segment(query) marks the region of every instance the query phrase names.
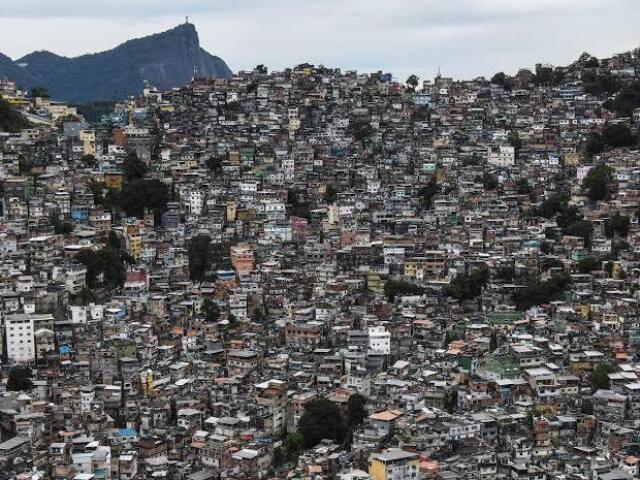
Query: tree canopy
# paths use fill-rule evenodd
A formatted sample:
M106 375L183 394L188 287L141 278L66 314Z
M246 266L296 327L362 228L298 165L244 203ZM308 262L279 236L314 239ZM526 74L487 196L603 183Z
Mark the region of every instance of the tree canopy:
M620 124L614 124L612 125L608 125L604 130L603 135L603 139L606 144L613 148L632 146L636 142L636 138L631 131L628 126Z
M415 91L419 83L419 78L414 74L413 74L408 77L406 82L409 86L412 91Z
M32 98L41 98L46 99L50 98L49 92L48 91L45 87L39 86L35 86L30 89L29 90L29 97Z
M331 185L327 185L324 193L323 200L326 204L331 204L335 202L337 198L337 192L335 188Z
M202 308L202 312L204 316L206 321L209 322L214 323L218 321L220 315L220 311L218 305L212 300L206 297L203 302Z
M188 246L188 251L190 278L195 281L203 281L205 278L206 272L211 268L213 259L213 245L211 242L211 238L207 235L197 235L190 240Z
M591 384L594 391L601 389L608 389L610 385L608 375L615 372L616 368L613 364L609 363L604 363L595 367L592 372L591 377Z
M126 181L129 182L133 180L137 180L143 178L147 171L147 165L138 158L137 154L132 152L127 155L124 161L123 166L124 176Z
M511 91L513 87L513 80L509 77L503 72L497 72L491 79L491 83L495 85L501 86L505 91Z
M584 274L587 273L591 273L592 271L599 270L601 267L602 262L596 258L591 256L587 256L578 262L578 268L579 272Z
M418 197L421 204L423 208L430 209L433 197L438 194L439 190L435 175L433 175L425 185L418 190Z
M388 280L385 284L384 289L385 295L389 301L393 302L396 296L420 295L426 291L423 288L413 283L402 280Z
M310 210L309 203L300 201L298 196L294 189L289 189L288 194L287 203L288 203L291 215L294 216L309 219L310 217Z
M329 439L341 444L345 436L345 427L339 407L334 403L324 398L319 398L309 403L306 407L298 423L298 432L303 436L303 443L305 448L311 448L315 446L324 439Z
M616 93L620 88L620 84L616 77L607 72L602 74L599 74L592 70L583 70L582 74L583 88L586 93L597 96Z
M571 223L565 228L562 230L565 235L580 237L584 238L584 245L588 248L591 244L591 240L593 232L593 227L591 221L580 219L582 220L577 220Z
M627 237L629 229L630 223L630 218L616 213L609 219L605 220L605 234L607 238L613 238L614 236L618 236L623 238Z
M146 208L158 215L166 209L166 205L169 200L169 190L166 184L156 179L135 179L126 183L121 193L121 208L127 215L142 218Z
M487 283L490 277L489 269L484 265L475 269L469 274L458 275L454 279L445 289L445 293L449 296L459 301L470 300L476 297L481 293L482 289Z
M30 367L21 365L19 365L12 368L9 372L7 384L7 390L12 391L20 391L29 390L33 387L33 383L31 379L32 375L32 371Z
M125 262L131 261L130 257L123 249L112 244L104 245L100 250L96 251L88 249L82 250L73 258L78 262L84 265L87 270L86 276L87 286L92 289L102 285L111 288L121 286L124 282L126 271Z
M588 157L592 157L594 155L600 154L604 149L605 144L601 134L595 131L591 131L588 135L583 147L585 153Z
M610 192L614 178L612 169L606 165L602 164L592 168L582 182L582 188L583 190L591 201L597 201L609 199Z
M549 280L543 281L536 279L528 283L524 288L519 290L516 294L516 305L519 310L525 310L533 306L544 304L560 299L570 284L571 280L569 275L564 272L553 275Z
M613 101L608 101L603 104L605 107L616 112L619 116L630 116L636 108L640 107L640 82L637 81L619 91Z
M367 401L366 397L357 393L350 395L347 405L347 427L352 430L361 424L364 420L366 418L367 412L365 408Z
M0 97L0 131L12 133L18 132L22 129L29 128L30 124L22 114L12 108L11 107L8 102Z

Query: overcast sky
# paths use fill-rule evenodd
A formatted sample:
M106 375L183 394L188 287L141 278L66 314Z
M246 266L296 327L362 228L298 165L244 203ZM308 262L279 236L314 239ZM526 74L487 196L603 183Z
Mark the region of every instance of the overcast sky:
M369 71L381 69L392 73L403 81L411 72L430 79L440 68L443 75L466 78L503 71L511 73L539 62L558 65L570 63L585 50L601 57L640 46L640 0L0 0L0 51L15 59L34 50L49 50L62 55L71 56L108 49L128 39L158 32L184 22L185 14L197 26L202 46L208 51L223 58L233 71L250 68L261 63L275 70L307 61L328 66Z

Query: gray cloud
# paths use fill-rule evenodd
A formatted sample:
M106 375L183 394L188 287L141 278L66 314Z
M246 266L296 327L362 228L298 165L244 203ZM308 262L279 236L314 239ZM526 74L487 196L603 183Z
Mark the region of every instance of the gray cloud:
M540 61L558 64L569 63L585 49L597 55L608 55L640 44L636 26L640 18L637 0L275 0L109 0L22 0L18 2L0 0L0 51L16 58L32 50L45 48L68 56L110 48L128 38L150 34L173 26L189 15L197 26L203 47L225 59L234 70L250 68L259 63L278 69L306 61L344 68L389 70L402 79L412 72L424 77L433 75L440 65L444 73L465 78L502 70L512 72Z

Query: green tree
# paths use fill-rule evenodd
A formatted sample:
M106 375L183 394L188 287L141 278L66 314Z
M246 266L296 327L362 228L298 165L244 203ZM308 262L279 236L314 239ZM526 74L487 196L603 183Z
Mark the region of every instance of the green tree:
M459 301L471 300L476 297L482 292L482 288L486 285L490 277L490 272L486 265L482 265L481 267L475 269L469 274L464 274L456 276L444 290L445 294Z
M593 227L590 221L584 220L578 220L573 222L566 227L563 232L565 235L581 237L584 239L585 248L589 248L591 244L591 239L593 232Z
M202 305L202 312L206 321L212 323L218 322L220 315L220 311L218 306L215 302L208 298L205 298Z
M303 448L304 444L304 438L302 434L298 432L289 432L285 438L284 443L283 441L286 456L286 460L289 462L295 463L299 455Z
M341 444L344 439L345 433L345 427L340 410L336 404L324 398L319 398L309 403L306 407L298 423L298 432L303 436L305 448L311 448L315 446L324 439L329 439Z
M511 78L507 76L504 72L497 72L491 79L491 83L495 85L501 86L505 91L511 91L513 87L513 82Z
M336 201L337 197L337 192L335 188L331 185L326 185L326 186L323 198L323 202L327 204L332 204Z
M495 275L498 280L505 282L512 282L515 277L515 270L513 266L507 266L498 268Z
M599 66L599 62L598 58L591 55L587 52L583 52L583 53L580 57L580 59L581 63L584 68L598 68Z
M125 260L130 256L125 252L108 245L104 245L100 250L96 251L85 249L81 250L74 258L74 260L84 265L87 270L86 276L87 286L92 289L103 284L107 287L112 288L120 286L124 283L126 271Z
M12 108L8 102L1 97L0 98L0 132L5 132L14 133L31 126L30 122L20 113Z
M611 261L607 261L604 267L604 269L610 277L611 277L613 273L614 263Z
M523 288L516 293L516 305L519 310L526 310L533 306L544 304L562 298L566 289L570 286L571 278L567 273L563 272L552 276L549 280L542 282L537 279L532 280Z
M608 363L604 363L595 367L592 372L591 377L591 385L594 391L601 389L608 389L610 385L608 375L615 372L616 368L614 364Z
M156 179L149 180L141 179L135 179L126 183L120 197L121 208L127 215L139 218L143 217L145 209L152 210L157 217L166 209L166 205L170 197L169 190L166 184Z
M597 132L593 131L589 133L589 134L585 142L584 147L584 151L586 155L590 158L601 153L604 149L604 142L601 135Z
M256 308L255 312L254 313L254 320L255 322L260 324L264 323L267 318L265 314L261 308Z
M444 400L444 406L446 411L451 414L455 412L458 404L458 391L456 387L452 387L451 389L447 390Z
M580 260L577 265L579 273L591 273L592 271L599 270L601 267L602 262L595 257L587 256Z
M415 91L419 83L419 79L414 73L407 78L406 82L409 87L410 91Z
M59 216L56 211L52 216L50 222L54 229L54 233L57 235L66 235L74 231L74 227L73 223L66 221L61 221Z
M30 367L21 365L17 365L12 368L9 372L7 384L7 390L12 391L20 391L29 390L33 387L32 376L32 371Z
M519 134L516 130L512 130L508 133L507 140L508 142L515 150L517 152L521 149L522 145L522 141L520 138Z
M411 118L413 122L430 122L432 112L430 108L426 106L419 106L411 113Z
M554 83L554 68L548 65L536 64L535 68L534 83L539 86L546 86L550 85Z
M635 142L636 138L628 126L620 124L613 124L606 127L603 132L603 139L606 144L613 148L632 146Z
M385 296L387 297L388 301L393 302L397 296L422 295L425 291L423 288L413 283L408 282L403 280L388 280L385 284L384 288Z
M189 271L191 280L196 281L201 281L205 280L206 272L209 271L212 265L213 257L213 245L211 242L211 238L207 235L197 235L190 240L188 244Z
M583 190L591 201L597 201L609 199L610 191L614 181L612 168L602 164L592 168L584 179L582 185Z
M147 167L145 163L140 160L135 152L131 152L126 156L123 164L124 176L127 182L134 180L142 179L147 171Z
M91 155L84 155L80 158L80 162L90 167L95 167L97 163L95 156Z
M352 430L361 424L362 424L367 415L366 407L367 399L362 394L354 393L349 398L347 405L347 427Z
M107 238L107 246L118 251L122 250L123 249L123 245L121 240L117 233L113 230L110 230L109 234Z
M350 121L349 125L346 132L353 136L356 141L363 142L374 132L369 120L357 119L358 120Z
M603 104L604 107L614 111L619 115L627 117L632 115L633 111L640 106L640 82L636 81L630 85L620 90L613 101L608 101Z
M425 185L418 190L418 198L423 208L428 209L431 207L433 197L438 194L439 190L436 179L434 174Z
M29 91L29 97L33 99L38 98L48 99L51 97L50 96L46 88L41 86L34 86L36 87L32 87Z
M529 179L524 178L520 178L516 184L516 190L519 195L530 195L533 191L533 189L531 185L528 180Z
M607 95L613 94L619 90L621 86L617 78L608 73L598 74L592 70L583 70L582 74L583 88L586 93L596 96Z
M212 173L220 173L222 170L222 159L216 156L210 156L207 160L207 166Z
M75 305L86 305L91 302L95 302L95 297L93 293L90 289L85 286L81 289L79 293L75 295L70 295L70 304Z
M498 342L497 331L493 330L490 337L489 350L489 352L494 352L498 347Z
M486 190L494 190L497 188L498 184L498 178L488 172L484 172L482 177L482 181L483 187Z
M287 202L289 206L290 211L290 215L302 218L310 219L310 208L308 202L301 202L298 197L297 193L293 189L289 189L288 192Z
M616 235L623 238L626 238L628 234L630 223L630 218L616 213L609 219L605 220L605 234L607 238L612 238Z
M558 268L563 269L564 265L560 259L556 258L544 258L540 260L539 265L540 271L543 272L550 270L552 268Z

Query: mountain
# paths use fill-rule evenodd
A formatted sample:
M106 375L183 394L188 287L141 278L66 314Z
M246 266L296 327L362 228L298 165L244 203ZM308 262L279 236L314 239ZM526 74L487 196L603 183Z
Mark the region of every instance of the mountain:
M0 53L0 74L10 78L23 88L41 86L47 89L52 98L73 103L82 103L105 100L118 100L141 93L145 79L161 90L184 85L190 81L196 67L199 76L213 76L228 78L232 72L223 60L210 54L200 47L198 35L194 25L185 23L167 31L141 38L130 40L108 51L71 58L59 56L47 51L34 52L14 61Z

